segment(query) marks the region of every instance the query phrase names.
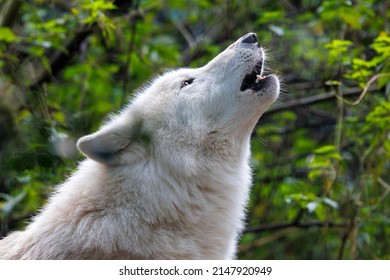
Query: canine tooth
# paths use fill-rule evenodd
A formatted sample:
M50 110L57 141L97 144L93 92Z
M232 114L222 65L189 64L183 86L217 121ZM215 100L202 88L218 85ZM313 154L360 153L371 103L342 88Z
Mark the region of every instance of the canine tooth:
M264 80L262 79L266 78L260 75L256 75L258 81L259 80Z

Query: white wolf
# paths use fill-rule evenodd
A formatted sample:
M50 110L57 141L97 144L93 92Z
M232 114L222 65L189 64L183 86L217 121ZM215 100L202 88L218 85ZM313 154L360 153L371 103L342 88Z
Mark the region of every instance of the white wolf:
M248 163L250 155L250 135L260 116L279 95L279 80L274 74L263 78L262 73L265 56L255 34L249 33L239 39L205 66L195 69L180 69L168 72L154 79L149 86L140 92L125 109L95 133L81 138L78 142L78 147L88 158L82 162L75 173L61 185L40 213L24 231L16 232L0 241L0 259L229 259L235 257L237 239L242 231L246 205L251 182L251 171Z

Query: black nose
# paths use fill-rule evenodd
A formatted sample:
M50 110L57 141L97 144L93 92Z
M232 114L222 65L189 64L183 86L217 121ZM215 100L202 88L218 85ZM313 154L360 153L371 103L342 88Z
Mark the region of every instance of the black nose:
M252 33L248 34L243 40L242 43L253 44L251 43L256 43L258 42L256 34Z

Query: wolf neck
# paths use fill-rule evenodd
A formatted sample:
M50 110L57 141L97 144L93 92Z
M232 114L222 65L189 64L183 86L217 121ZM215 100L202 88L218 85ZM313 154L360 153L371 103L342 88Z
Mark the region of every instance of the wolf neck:
M163 133L155 135L159 140L157 146L152 148L156 152L151 153L161 164L166 166L176 174L189 178L201 176L203 177L214 173L210 168L230 171L243 164L247 164L249 157L249 147L250 133L241 134L237 137L232 137L230 132L227 134L221 131L214 130L209 132L207 131L184 131L179 129L173 134L177 137L170 139L167 135ZM195 133L199 134L195 137ZM182 174L177 174L178 171Z

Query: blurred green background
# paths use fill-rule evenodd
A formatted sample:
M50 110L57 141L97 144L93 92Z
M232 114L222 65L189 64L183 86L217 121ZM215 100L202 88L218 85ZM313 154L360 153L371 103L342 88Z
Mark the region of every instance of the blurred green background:
M261 119L252 137L254 180L247 218L247 228L241 239L238 258L243 259L390 259L390 34L390 2L380 0L358 1L274 0L254 1L166 1L50 0L0 0L0 236L23 227L45 202L49 193L74 170L81 157L74 145L78 138L95 130L109 114L119 110L143 83L168 68L186 66L195 67L203 65L239 37L249 32L256 32L269 60L266 66L283 79L283 95Z

